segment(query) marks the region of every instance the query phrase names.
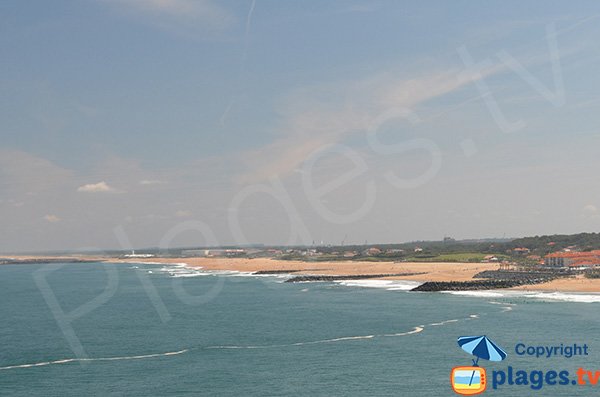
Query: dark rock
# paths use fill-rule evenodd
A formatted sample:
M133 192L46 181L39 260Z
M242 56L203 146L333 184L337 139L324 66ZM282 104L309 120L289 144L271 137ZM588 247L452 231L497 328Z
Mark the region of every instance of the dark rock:
M541 283L549 281L547 278L532 278L530 279L495 280L477 280L461 282L454 281L444 282L427 282L411 290L412 291L426 292L449 291L487 290L496 289L510 288L522 285L529 285Z
M306 275L296 276L289 279L284 282L291 282L289 283L298 282L323 282L343 280L355 280L366 279L379 278L399 276L410 276L414 275L425 274L426 273L397 273L395 274L374 274L352 275Z
M294 273L302 271L302 270L297 269L295 270L263 270L257 271L252 274L257 275L261 275L280 274L285 274Z

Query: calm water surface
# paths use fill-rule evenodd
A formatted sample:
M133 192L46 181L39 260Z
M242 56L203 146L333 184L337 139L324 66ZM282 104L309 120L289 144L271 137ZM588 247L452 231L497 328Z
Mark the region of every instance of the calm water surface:
M448 381L451 367L471 364L471 357L455 345L458 335L487 335L507 350L509 357L502 363L483 363L490 374L493 369L562 370L574 371L580 366L600 371L600 303L578 303L543 300L516 295L462 296L346 286L326 283L283 284L281 278L188 274L183 268L170 273L158 265L67 264L62 266L38 265L0 266L0 394L8 396L154 395L257 396L454 396ZM535 345L587 343L591 352L588 357L542 359L514 355L514 346L519 342ZM545 386L537 392L523 386L505 386L485 394L504 396L551 396L598 395L599 387Z

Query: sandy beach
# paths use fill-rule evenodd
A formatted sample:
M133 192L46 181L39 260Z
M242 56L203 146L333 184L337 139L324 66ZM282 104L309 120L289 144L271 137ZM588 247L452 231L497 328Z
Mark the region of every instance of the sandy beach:
M499 265L491 263L421 262L372 262L350 261L319 262L291 261L266 258L247 259L243 258L165 258L161 257L145 258L113 258L93 256L78 256L61 257L66 260L70 259L108 261L116 263L184 263L191 267L200 267L206 270L228 270L244 272L271 271L290 271L297 275L351 275L419 273L414 275L385 277L386 279L409 280L423 282L433 281L438 282L473 280L474 275L485 270L496 270ZM600 279L589 279L581 276L570 278L563 278L544 283L515 287L511 289L538 291L580 292L593 292L600 293ZM30 255L17 255L10 258L25 260L41 260L45 257ZM55 260L59 257L47 257Z
M497 264L479 263L445 263L401 262L371 262L349 261L320 262L288 261L265 258L249 259L231 258L153 258L146 260L136 260L140 262L185 263L193 267L201 267L207 270L231 270L247 272L266 271L292 271L296 274L325 275L393 274L408 273L424 273L410 276L394 277L386 277L390 279L399 279L421 281L466 281L472 279L475 274L484 270L497 269Z
M578 276L573 278L564 278L555 280L545 283L516 287L513 289L535 291L582 292L600 293L600 279L589 279L582 276Z
M147 259L135 260L139 262L183 263L193 267L201 267L207 270L231 270L247 272L266 271L295 271L295 274L326 275L390 274L405 273L423 273L418 275L387 277L386 279L410 280L423 282L432 281L467 281L472 280L474 275L485 270L494 270L498 268L498 264L488 263L460 263L438 262L370 262L348 261L323 262L286 261L267 258L248 259L234 258L151 258ZM600 279L588 279L581 276L576 278L560 279L545 283L516 287L512 289L539 291L581 292L600 292ZM134 260L125 260L129 262Z

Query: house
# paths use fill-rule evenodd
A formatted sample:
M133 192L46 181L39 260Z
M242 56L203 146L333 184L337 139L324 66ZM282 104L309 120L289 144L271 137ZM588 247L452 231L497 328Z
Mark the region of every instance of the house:
M381 249L374 247L370 247L372 248L369 248L364 251L364 255L371 256L379 255L382 253Z
M513 253L523 255L527 255L530 253L530 249L529 249L525 247L518 247L513 249Z
M595 251L581 252L557 252L549 254L544 257L544 262L545 266L556 267L572 267L571 265L576 268L579 267L591 267L600 266L600 250L593 250Z
M591 268L595 267L599 265L599 261L590 259L582 258L584 259L579 259L574 261L567 266L571 269L575 269L582 270Z
M402 249L388 249L387 251L386 249L386 254L391 255L395 255L404 253L404 250Z

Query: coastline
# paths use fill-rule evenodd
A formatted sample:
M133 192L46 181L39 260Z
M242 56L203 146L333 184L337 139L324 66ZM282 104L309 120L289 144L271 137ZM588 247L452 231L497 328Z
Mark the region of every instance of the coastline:
M289 261L266 258L247 259L241 258L164 258L157 257L146 259L119 259L115 262L136 263L185 264L192 268L200 268L210 271L218 270L225 271L254 272L283 272L288 271L296 276L303 275L345 276L384 274L417 273L413 275L380 277L374 280L390 280L409 281L422 283L429 282L455 282L474 281L473 276L481 271L497 269L498 265L493 263L422 262L364 262L354 261L320 262ZM600 279L587 279L580 275L575 278L562 278L538 284L517 286L505 289L510 290L540 292L600 293Z
M497 269L498 265L494 263L427 262L372 262L350 261L321 262L291 261L268 258L219 258L187 257L167 258L163 257L141 258L122 258L78 255L54 257L50 256L18 255L13 255L9 258L17 260L21 263L40 263L45 261L54 262L61 260L68 262L74 262L109 261L113 263L140 263L172 265L183 264L191 268L199 268L209 271L234 271L248 273L289 273L295 276L328 276L391 275L384 277L369 277L373 280L406 281L422 283L429 282L464 282L476 280L472 277L481 271ZM562 278L542 283L517 286L505 289L526 292L562 292L585 293L600 293L600 279L588 279L582 276L571 278Z

